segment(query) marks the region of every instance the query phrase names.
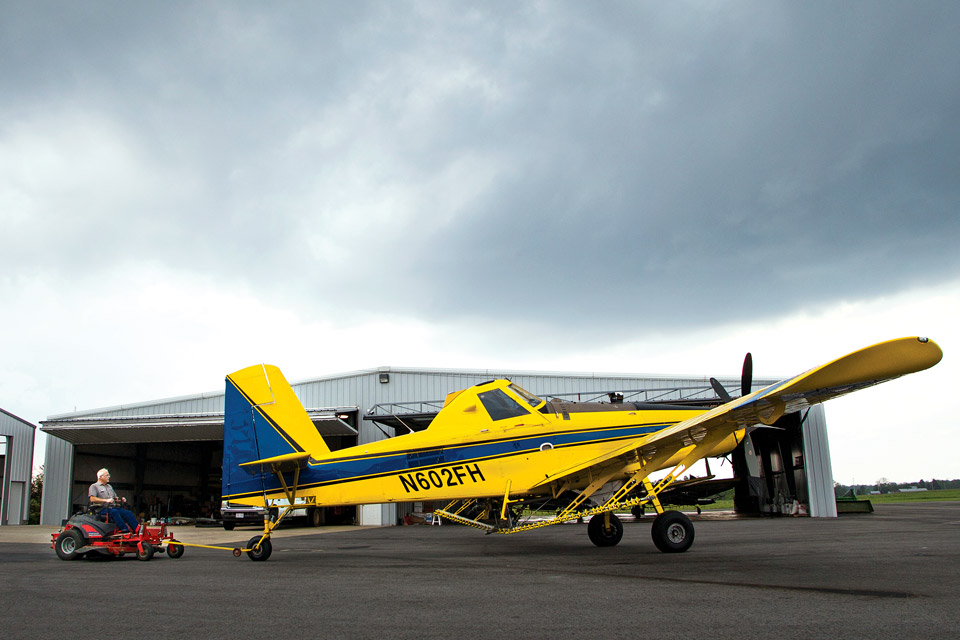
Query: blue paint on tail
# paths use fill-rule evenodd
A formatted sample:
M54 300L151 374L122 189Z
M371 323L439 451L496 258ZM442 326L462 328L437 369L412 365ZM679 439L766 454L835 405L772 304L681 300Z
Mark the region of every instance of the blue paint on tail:
M254 473L237 465L243 463L279 455L291 453L295 451L278 433L263 414L256 410L243 393L228 379L225 390L224 442L222 465L222 495L227 496L253 492L260 493L263 487L270 489L280 487L279 483L273 473L261 474L257 469Z

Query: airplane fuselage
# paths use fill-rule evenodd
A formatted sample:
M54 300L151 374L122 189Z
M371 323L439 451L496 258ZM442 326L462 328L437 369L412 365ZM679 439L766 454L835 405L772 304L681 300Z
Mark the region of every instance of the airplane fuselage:
M529 408L522 414L491 421L490 415L475 415L481 411L475 402L461 408L464 398L457 398L423 431L340 450L310 460L299 476L298 496L315 500L317 505L327 506L494 497L502 497L508 492L512 496L555 493L559 487L544 484L549 472L566 469L591 458L602 456L624 443L651 434L704 412L698 408L640 409L630 405L584 403L542 404L539 409ZM224 496L231 501L263 505L262 494ZM580 489L593 479L586 473L566 484L564 488ZM737 443L732 437L715 448L714 456L730 451ZM682 457L682 448L660 464L660 468L674 464ZM267 499L283 498L277 482L273 491L268 490ZM463 427L475 416L478 428Z

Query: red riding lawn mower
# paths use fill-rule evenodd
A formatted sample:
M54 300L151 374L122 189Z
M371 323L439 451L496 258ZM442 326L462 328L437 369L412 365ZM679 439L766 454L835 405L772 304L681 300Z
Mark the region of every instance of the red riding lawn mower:
M118 532L116 524L108 521L106 510L89 509L76 514L67 521L60 532L52 534L51 546L61 560L75 560L91 554L117 557L121 557L128 553L135 553L138 560L149 561L157 551L162 553L166 544L166 554L171 558L180 558L184 552L184 546L174 539L172 532L168 532L165 523L155 525L143 524L133 533Z

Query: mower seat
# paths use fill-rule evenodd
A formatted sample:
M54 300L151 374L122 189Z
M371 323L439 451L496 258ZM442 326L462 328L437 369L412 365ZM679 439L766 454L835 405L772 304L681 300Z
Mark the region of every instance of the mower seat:
M99 531L100 531L102 536L106 537L112 534L116 531L117 527L114 523L110 522L102 522L98 520L91 524Z
M83 514L77 514L69 520L70 523L84 531L85 537L90 538L92 533L95 538L107 537L116 531L117 527L114 523L101 521L99 515ZM107 517L104 513L103 518Z

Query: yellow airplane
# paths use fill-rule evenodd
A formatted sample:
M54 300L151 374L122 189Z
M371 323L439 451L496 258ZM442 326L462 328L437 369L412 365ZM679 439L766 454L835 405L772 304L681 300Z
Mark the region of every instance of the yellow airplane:
M265 520L263 533L252 538L244 549L252 560L267 560L272 550L269 534L292 509L414 501L448 501L436 515L495 534L510 534L589 517L587 532L595 546L614 546L622 539L623 527L614 510L651 505L658 513L651 530L654 543L663 552L685 552L694 540L694 526L684 513L664 510L657 496L697 460L731 452L750 429L775 423L782 415L888 380L932 367L942 359L941 347L927 338L908 337L872 345L796 376L752 392L746 362L742 396L734 399L717 390L724 403L712 409L633 404L565 403L541 399L508 380L495 380L448 394L443 407L426 430L331 452L278 368L267 365L252 366L226 376L222 495L229 502L259 506L286 505L276 518ZM554 517L522 520L516 514L539 506L557 510ZM649 476L663 469L669 472L654 484ZM599 505L590 498L604 495Z

